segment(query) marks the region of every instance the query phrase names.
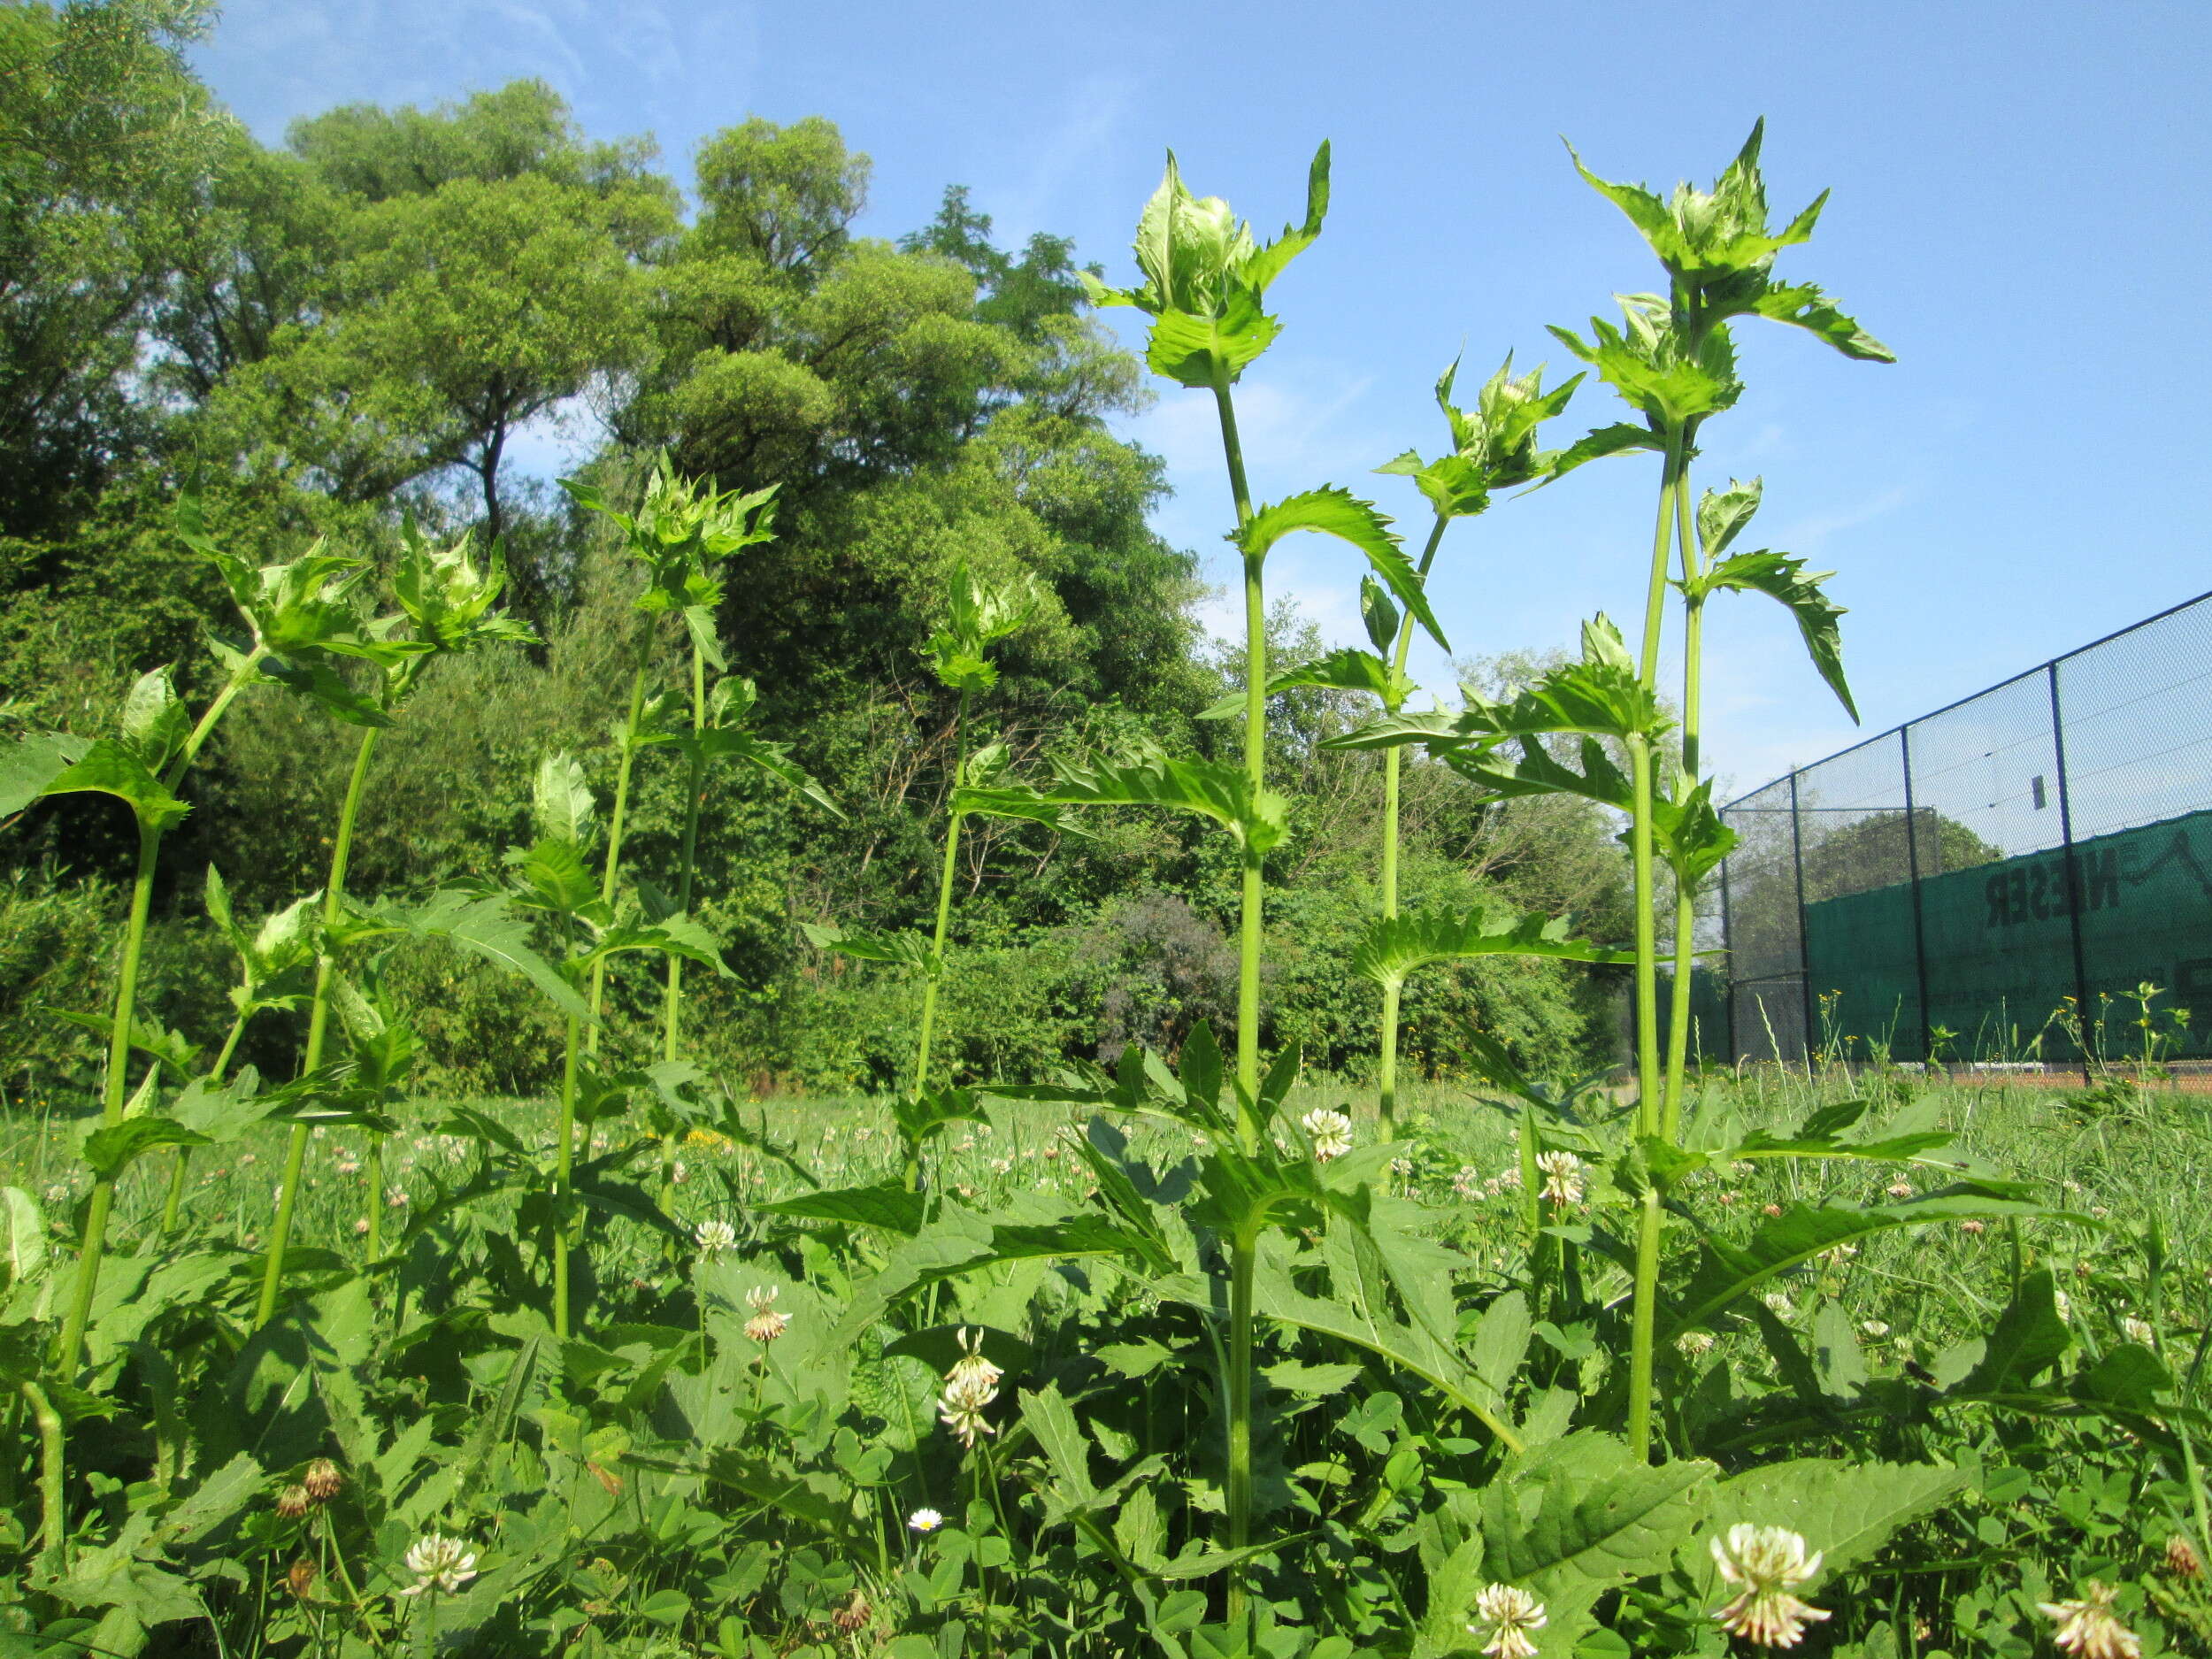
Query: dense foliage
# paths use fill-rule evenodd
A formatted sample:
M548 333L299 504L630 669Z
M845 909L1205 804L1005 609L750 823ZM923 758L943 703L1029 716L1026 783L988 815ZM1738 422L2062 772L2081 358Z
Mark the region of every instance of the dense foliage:
M18 860L7 964L96 1006L27 1008L0 1182L0 1653L1117 1657L1603 1659L1816 1647L1856 1659L2203 1651L2212 1500L2198 1456L2211 1330L2201 1219L2180 1183L2204 1132L2171 1098L2148 984L2138 1052L2046 1106L1817 1050L1801 1070L1706 1076L1687 1050L1697 895L1733 844L1699 763L1703 607L1740 591L1786 606L1817 672L1849 710L1837 607L1799 557L1732 547L1761 506L1759 480L1692 493L1701 430L1742 399L1731 326L1772 319L1866 362L1889 354L1814 286L1775 275L1822 205L1772 227L1753 136L1709 191L1585 180L1628 215L1667 282L1563 342L1640 418L1547 445L1580 383L1501 367L1463 407L1437 386L1449 448L1387 462L1432 509L1417 558L1375 504L1333 483L1252 499L1236 391L1280 333L1272 292L1326 225L1330 147L1312 158L1302 217L1271 242L1169 165L1136 227L1137 285L1113 288L1050 237L1009 256L961 196L898 247L851 236L867 173L826 122L742 125L706 143L689 211L639 144L587 144L538 87L436 112L336 111L267 154L212 115L173 56L189 12L123 0L5 12L17 311L19 611L0 802ZM1600 614L1576 652L1471 676L1457 711L1410 707L1409 637L1447 639L1426 578L1502 492L1638 454L1662 457L1640 650ZM1083 307L1141 312L1150 371L1213 401L1233 504L1243 640L1210 664L1190 629L1191 567L1142 527L1159 477L1104 424L1138 387ZM1369 647L1320 651L1268 603L1269 555L1299 532L1356 553ZM555 496L510 476L517 440L582 397L612 435ZM1633 986L1635 1064L1587 1069L1607 968ZM776 1071L869 1082L835 1106L769 1095ZM1679 703L1660 698L1657 641L1678 602L1688 642Z
M956 186L934 219L893 244L856 234L870 172L827 120L742 121L704 142L681 189L644 140L588 140L547 88L525 81L434 111L348 107L296 123L280 149L264 148L219 111L175 51L201 19L183 0L1 10L9 264L0 290L9 352L0 426L0 712L23 726L100 732L142 667L169 661L188 695L205 683L199 635L226 616L221 588L173 533L176 492L196 491L209 534L257 563L299 553L314 536L389 568L410 518L432 537L499 538L512 608L541 644L432 664L368 778L350 878L359 891L420 891L494 870L541 754L570 749L603 795L622 763L603 728L629 687L639 572L607 523L518 468L515 451L560 426L595 452L585 476L626 503L664 454L681 474L776 493L775 537L746 555L741 596L712 619L729 668L760 688L753 726L838 787L844 819L790 805L758 774L720 776L695 827L700 887L733 977L701 988L714 1062L772 1088L888 1084L905 1064L910 1013L901 997L806 948L797 924L832 918L897 927L930 915L939 861L921 806L948 796L956 697L924 659L956 565L988 582L1034 576L1040 603L996 655L997 687L979 718L1016 761L1152 742L1208 751L1222 732L1192 722L1233 676L1194 623L1197 565L1146 525L1166 480L1111 425L1147 399L1140 365L1093 321L1069 243L1042 234L1010 253ZM1025 1074L1116 1041L1111 1007L1144 996L1150 967L1114 942L1133 907L1181 906L1192 927L1222 937L1236 883L1184 825L1133 823L1073 842L1050 826L991 820L965 840L955 950L986 954L1000 994L958 1028L957 1074ZM319 885L352 751L320 714L288 700L248 699L219 731L188 790L196 810L163 850L147 973L180 1023L220 1010L197 894L212 861L247 907L275 910ZM91 1087L99 1045L42 1025L40 1006L97 1007L113 968L67 920L122 910L108 879L128 853L111 813L65 803L33 813L2 850L0 1018L11 1092ZM1438 769L1409 833L1409 859L1445 880L1472 860L1520 896L1617 925L1623 897L1596 814L1478 811L1473 791ZM1317 833L1273 879L1296 897L1278 928L1297 948L1302 917L1360 914L1371 880L1372 761L1323 757L1311 742L1350 723L1350 698L1317 690L1277 711L1298 763L1280 782ZM396 965L391 994L429 1037L429 1064L460 1089L549 1088L546 1015L491 973L428 958ZM1543 1018L1518 1018L1471 972L1455 977L1458 1005L1497 1014L1529 1060L1563 1064L1610 1048L1605 995L1567 972L1543 973ZM1307 973L1270 986L1269 1021L1332 1069L1371 1066L1365 995ZM665 887L681 861L684 770L663 750L638 764L626 856ZM647 1052L656 1005L641 970L615 970L616 1040ZM273 1065L296 1038L280 1017L246 1034L246 1056ZM1454 1064L1454 1026L1429 1021L1417 1061Z

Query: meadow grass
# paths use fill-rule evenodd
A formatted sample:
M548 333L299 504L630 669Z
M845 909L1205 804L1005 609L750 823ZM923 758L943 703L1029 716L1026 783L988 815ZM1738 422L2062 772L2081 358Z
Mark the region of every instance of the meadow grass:
M1869 1240L1857 1254L1798 1271L1782 1286L1792 1316L1823 1299L1841 1299L1863 1332L1880 1325L1895 1357L1987 1328L2020 1268L2049 1263L2085 1278L2108 1267L2132 1279L2135 1240L2154 1221L2195 1297L2169 1310L2178 1323L2203 1326L2212 1221L2198 1185L2212 1155L2212 1100L2154 1087L2102 1101L2003 1079L1926 1081L1909 1072L1816 1075L1768 1069L1706 1074L1693 1088L1693 1122L1729 1112L1743 1130L1788 1128L1818 1106L1871 1096L1878 1119L1909 1108L1957 1134L1954 1148L1993 1172L2037 1183L2046 1202L2076 1217L2025 1224L2017 1247L1998 1225L1907 1229ZM1407 1143L1392 1186L1442 1208L1455 1243L1504 1265L1520 1218L1515 1118L1460 1084L1427 1081L1401 1089L1402 1136ZM994 1101L989 1125L954 1124L932 1145L932 1179L954 1199L987 1214L1018 1192L1086 1196L1088 1173L1064 1148L1086 1118L1061 1108ZM904 1154L885 1102L856 1095L757 1100L741 1107L743 1123L827 1189L899 1179ZM1941 1185L1941 1172L1840 1160L1782 1161L1693 1179L1685 1197L1724 1233L1747 1232L1770 1205L1831 1198L1870 1203ZM416 1102L386 1156L387 1206L396 1215L461 1183L476 1163L476 1142L434 1132L446 1105L465 1104L508 1127L534 1156L551 1157L557 1104L549 1099L430 1101ZM672 1214L686 1230L714 1218L754 1233L752 1206L808 1190L783 1158L701 1129L680 1149ZM196 1153L187 1202L187 1225L257 1248L274 1216L286 1131L267 1125L237 1142ZM30 1100L0 1115L0 1184L24 1187L56 1208L82 1200L87 1185L72 1141L95 1111ZM365 1141L359 1131L333 1127L312 1132L293 1242L359 1258ZM169 1171L165 1156L139 1160L117 1191L117 1232L127 1250L155 1237ZM1373 1087L1302 1082L1290 1100L1294 1118L1318 1106L1348 1107L1363 1141L1377 1128ZM648 1271L663 1250L642 1225L615 1220L594 1244L609 1272ZM1179 1125L1141 1118L1122 1124L1135 1151L1158 1165L1204 1150L1204 1139ZM1593 1166L1571 1220L1622 1229L1628 1204ZM594 1155L635 1142L642 1181L656 1142L642 1128L618 1118L596 1125Z

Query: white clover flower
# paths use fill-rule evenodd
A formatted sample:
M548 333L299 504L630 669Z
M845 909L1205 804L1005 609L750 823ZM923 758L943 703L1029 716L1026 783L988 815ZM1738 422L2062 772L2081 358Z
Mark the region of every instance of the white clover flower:
M1341 1110L1326 1108L1316 1108L1301 1118L1301 1125L1310 1141L1316 1162L1325 1163L1348 1153L1353 1148L1353 1125L1348 1114Z
M395 1209L406 1207L409 1202L408 1196L403 1187L394 1185L388 1187L386 1194L386 1201L388 1207Z
M2120 1322L2123 1333L2131 1341L2146 1346L2154 1346L2155 1342L2155 1332L2149 1323L2139 1317L2131 1316L2123 1317Z
M2052 1636L2055 1645L2078 1659L2140 1659L2141 1639L2121 1624L2112 1609L2116 1590L2093 1579L2085 1586L2079 1599L2054 1603L2038 1603L2039 1611L2057 1623Z
M1768 1309L1778 1317L1788 1317L1794 1310L1789 1297L1783 1292L1777 1290L1766 1293L1762 1299Z
M1807 1603L1790 1593L1818 1574L1822 1552L1807 1553L1805 1538L1786 1528L1739 1524L1710 1540L1710 1550L1722 1579L1740 1592L1714 1616L1724 1629L1759 1647L1794 1647L1809 1622L1827 1620L1832 1613Z
M980 1328L962 1327L956 1334L963 1351L946 1375L948 1382L979 1379L985 1386L995 1387L1003 1374L1002 1369L982 1354L983 1332Z
M1463 1200L1471 1201L1479 1200L1482 1195L1479 1173L1472 1166L1462 1166L1453 1178L1452 1186L1455 1195Z
M465 1583L477 1576L474 1565L476 1555L466 1548L465 1540L433 1532L418 1540L407 1552L403 1559L407 1570L417 1576L416 1583L397 1592L403 1597L420 1594L434 1588L449 1594L458 1591Z
M1562 1150L1540 1153L1535 1161L1544 1178L1541 1188L1541 1197L1553 1203L1563 1207L1579 1202L1584 1193L1583 1162L1574 1153Z
M1716 1338L1711 1333L1703 1331L1691 1331L1684 1333L1676 1339L1677 1350L1687 1357L1700 1357L1710 1352L1716 1345Z
M1914 1188L1909 1181L1901 1179L1888 1186L1886 1190L1889 1196L1901 1201L1911 1198L1914 1194Z
M764 1345L780 1338L790 1324L791 1315L773 1310L773 1304L780 1295L780 1287L772 1285L757 1286L747 1292L746 1301L754 1311L742 1328L744 1335L756 1342Z
M738 1241L734 1226L726 1220L711 1219L699 1224L694 1235L701 1255L711 1257L733 1249Z
M1878 1320L1867 1320L1861 1323L1860 1330L1864 1336L1872 1340L1880 1340L1890 1335L1891 1328L1887 1323Z
M981 1354L982 1331L963 1327L958 1335L964 1351L946 1374L946 1386L938 1402L941 1422L960 1440L964 1448L972 1448L978 1434L995 1434L995 1428L983 1417L984 1410L997 1396L996 1384L1003 1372Z
M2055 1289L2053 1294L2055 1310L2062 1320L2070 1322L2071 1313L2071 1303L2067 1293L2062 1289Z
M1390 1167L1393 1172L1402 1177L1410 1176L1414 1172L1415 1165L1412 1159L1405 1157L1395 1157L1391 1162Z
M1525 1590L1502 1582L1486 1585L1475 1597L1475 1619L1466 1626L1471 1634L1487 1639L1479 1650L1489 1659L1533 1659L1539 1649L1529 1632L1544 1628L1548 1618L1545 1606Z
M941 1513L933 1509L925 1507L915 1509L906 1519L909 1529L922 1535L932 1532L942 1525L944 1518Z

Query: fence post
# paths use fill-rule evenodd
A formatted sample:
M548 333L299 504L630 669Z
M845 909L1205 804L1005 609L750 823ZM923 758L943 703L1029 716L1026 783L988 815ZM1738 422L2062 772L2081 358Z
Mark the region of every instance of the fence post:
M2077 860L2070 814L2070 801L2057 660L2054 660L2045 666L2048 690L2068 902L2069 921L2079 1022L2080 1068L2085 1084L2092 1082L2090 1024L2093 1013L2100 1047L2102 1037L2101 1014L2093 1012L2090 1000L2083 931L2084 885Z
M1732 951L1732 925L1730 894L1729 859L1724 857L1720 865L1721 929L1723 976L1720 979L1724 1020L1725 1041L1731 1066L1740 1062L1741 1056L1738 1041Z
M1917 995L1920 1008L1924 1066L1933 1065L1932 1023L1930 1012L1921 872L1917 854L1917 833L1909 734L1910 724L1899 727L1905 805L1905 830L1907 844Z
M1799 936L1803 1056L1810 1076L1814 1050L1815 1001L1810 975L1806 926L1806 895L1802 859L1801 814L1800 808L1799 772L1793 769L1790 775L1791 826Z

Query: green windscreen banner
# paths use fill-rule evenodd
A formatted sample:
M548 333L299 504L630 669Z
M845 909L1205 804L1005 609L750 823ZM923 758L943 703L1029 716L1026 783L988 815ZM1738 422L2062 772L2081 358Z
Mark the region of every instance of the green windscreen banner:
M2076 843L2072 879L2062 849L1949 871L1917 882L1909 881L1809 903L1803 908L1804 956L1819 1047L1863 1057L1886 1050L1894 1059L1928 1058L1923 1031L1933 1027L1941 1056L1965 1060L2076 1062L2085 1038L2093 1053L2114 1061L2140 1055L2144 1041L2141 986L2157 987L2148 1010L2156 1051L2162 1057L2195 1057L2212 1049L2212 811L2200 811ZM2085 991L2086 1020L2076 1018Z

